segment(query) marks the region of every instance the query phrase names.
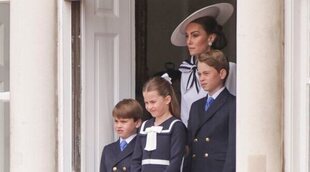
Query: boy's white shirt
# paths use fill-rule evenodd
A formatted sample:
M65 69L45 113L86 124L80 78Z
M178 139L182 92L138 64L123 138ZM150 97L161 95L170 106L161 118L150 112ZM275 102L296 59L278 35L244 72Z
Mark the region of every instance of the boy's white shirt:
M137 134L134 134L125 139L121 138L120 138L119 142L121 143L124 139L128 145L134 138L135 138Z
M211 96L212 95L208 95L208 97L211 97L215 100L218 96L225 88L225 86L224 86L217 91Z

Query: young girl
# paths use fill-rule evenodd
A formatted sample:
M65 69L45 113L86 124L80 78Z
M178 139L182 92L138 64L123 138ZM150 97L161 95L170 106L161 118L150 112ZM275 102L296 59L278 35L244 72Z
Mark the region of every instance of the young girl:
M186 137L186 127L179 119L179 105L177 100L168 75L166 73L161 77L155 77L146 82L143 88L143 94L146 110L151 113L153 118L144 122L142 125L138 135L132 160L131 171L134 172L179 172L180 170L183 154L185 149Z

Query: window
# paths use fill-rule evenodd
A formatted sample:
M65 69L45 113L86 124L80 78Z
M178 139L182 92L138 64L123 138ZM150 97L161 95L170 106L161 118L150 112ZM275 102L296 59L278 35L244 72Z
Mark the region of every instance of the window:
M9 2L0 2L0 171L7 172L9 171L9 134L9 112L10 114L9 103L10 100L9 95L9 58Z

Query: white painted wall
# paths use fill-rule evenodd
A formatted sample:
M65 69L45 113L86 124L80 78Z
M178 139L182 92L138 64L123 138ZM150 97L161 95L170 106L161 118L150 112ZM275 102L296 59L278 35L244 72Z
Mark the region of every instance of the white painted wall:
M55 172L57 168L56 144L57 96L56 92L57 64L57 55L56 51L57 44L56 1L28 0L26 1L11 1L11 37L10 58L11 62L10 75L11 106L10 131L11 132L10 139L11 143L10 156L10 172Z
M283 117L284 79L283 34L284 34L283 11L284 5L282 0L276 0L272 1L266 0L253 0L249 3L242 1L237 1L237 62L238 66L237 71L238 76L237 83L237 172L283 172L283 143Z

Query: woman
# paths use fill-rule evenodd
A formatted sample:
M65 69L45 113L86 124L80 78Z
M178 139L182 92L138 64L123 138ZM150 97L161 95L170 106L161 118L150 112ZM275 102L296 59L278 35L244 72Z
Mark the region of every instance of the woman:
M181 118L184 124L187 126L190 108L192 103L201 98L206 96L207 93L201 88L198 80L197 69L196 65L197 61L196 56L202 53L210 51L212 49L223 49L227 44L226 38L222 30L222 25L229 19L233 12L233 6L228 3L219 3L209 6L205 7L193 13L180 23L176 28L172 34L171 39L172 44L176 46L187 46L189 52L191 56L190 58L182 62L179 69L182 73L181 78ZM227 88L231 94L235 95L236 91L236 64L231 62L230 62L229 66L230 66L229 74L225 84Z

